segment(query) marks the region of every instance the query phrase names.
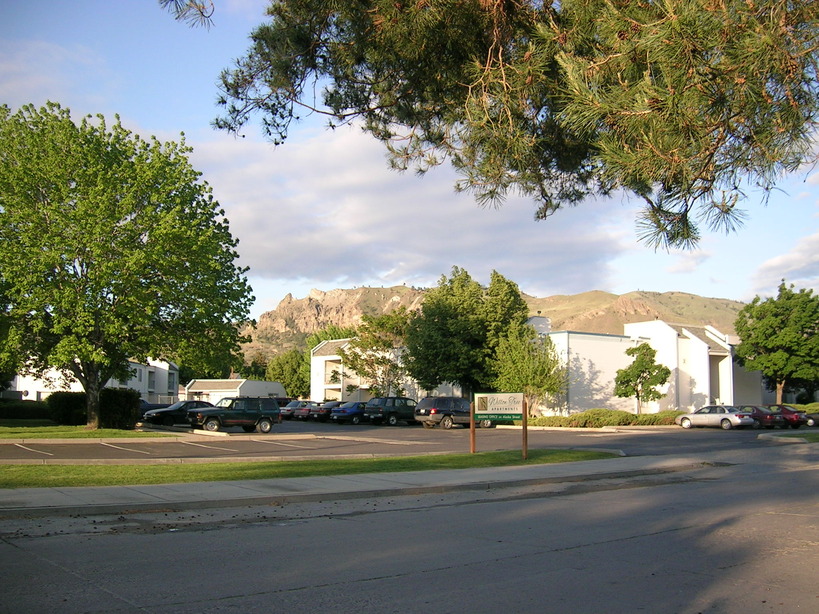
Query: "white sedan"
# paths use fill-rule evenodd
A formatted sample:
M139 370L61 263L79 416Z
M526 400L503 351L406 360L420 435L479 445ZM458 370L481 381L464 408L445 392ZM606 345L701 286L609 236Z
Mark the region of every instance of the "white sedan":
M675 422L684 428L688 429L694 427L720 427L725 430L729 430L735 427L749 426L753 426L754 422L753 418L750 413L744 412L739 408L732 406L720 406L714 405L704 407L692 413L681 415L676 417Z

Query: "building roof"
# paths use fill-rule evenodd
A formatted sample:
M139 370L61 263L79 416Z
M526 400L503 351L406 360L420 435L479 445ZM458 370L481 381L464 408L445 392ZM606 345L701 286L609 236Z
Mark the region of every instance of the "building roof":
M196 379L189 383L187 390L192 391L203 391L226 390L236 391L242 383L247 380L241 379Z
M323 342L314 348L312 355L315 356L326 356L337 355L339 350L346 346L349 343L350 339L342 339L338 340L330 340Z

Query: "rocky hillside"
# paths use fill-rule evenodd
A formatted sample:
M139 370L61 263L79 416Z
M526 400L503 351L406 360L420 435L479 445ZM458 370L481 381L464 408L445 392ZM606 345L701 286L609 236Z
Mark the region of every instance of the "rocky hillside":
M523 295L532 315L541 315L551 319L552 330L568 330L599 333L622 334L625 323L659 319L672 323L699 325L709 324L726 333L734 333L733 324L744 303L723 299L706 298L679 292L656 293L639 291L620 295L597 291L573 295L562 295L540 298ZM297 299L290 295L286 296L275 309L262 315L255 330L244 331L253 338L245 347L245 356L249 359L258 354L268 357L294 348L303 349L307 336L330 325L342 327L356 327L364 314L375 315L389 312L402 305L412 310L419 308L424 294L424 290L401 286L387 288L372 288L338 289L325 292L313 289L306 298Z

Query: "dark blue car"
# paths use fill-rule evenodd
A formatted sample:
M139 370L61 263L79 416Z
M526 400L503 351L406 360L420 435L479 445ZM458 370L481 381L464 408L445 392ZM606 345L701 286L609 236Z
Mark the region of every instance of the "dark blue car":
M364 412L365 402L354 401L356 402L348 402L343 404L338 407L332 409L331 420L339 423L348 422L352 424L359 424L364 418Z

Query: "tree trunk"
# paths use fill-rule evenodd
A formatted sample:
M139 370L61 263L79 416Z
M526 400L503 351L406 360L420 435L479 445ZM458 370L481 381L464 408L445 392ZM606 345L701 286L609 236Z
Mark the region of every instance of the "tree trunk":
M98 429L100 425L100 395L101 389L100 374L97 370L91 369L85 375L85 389L87 400L87 429Z
M786 382L783 380L781 380L776 382L776 404L783 404L783 399L784 387Z

